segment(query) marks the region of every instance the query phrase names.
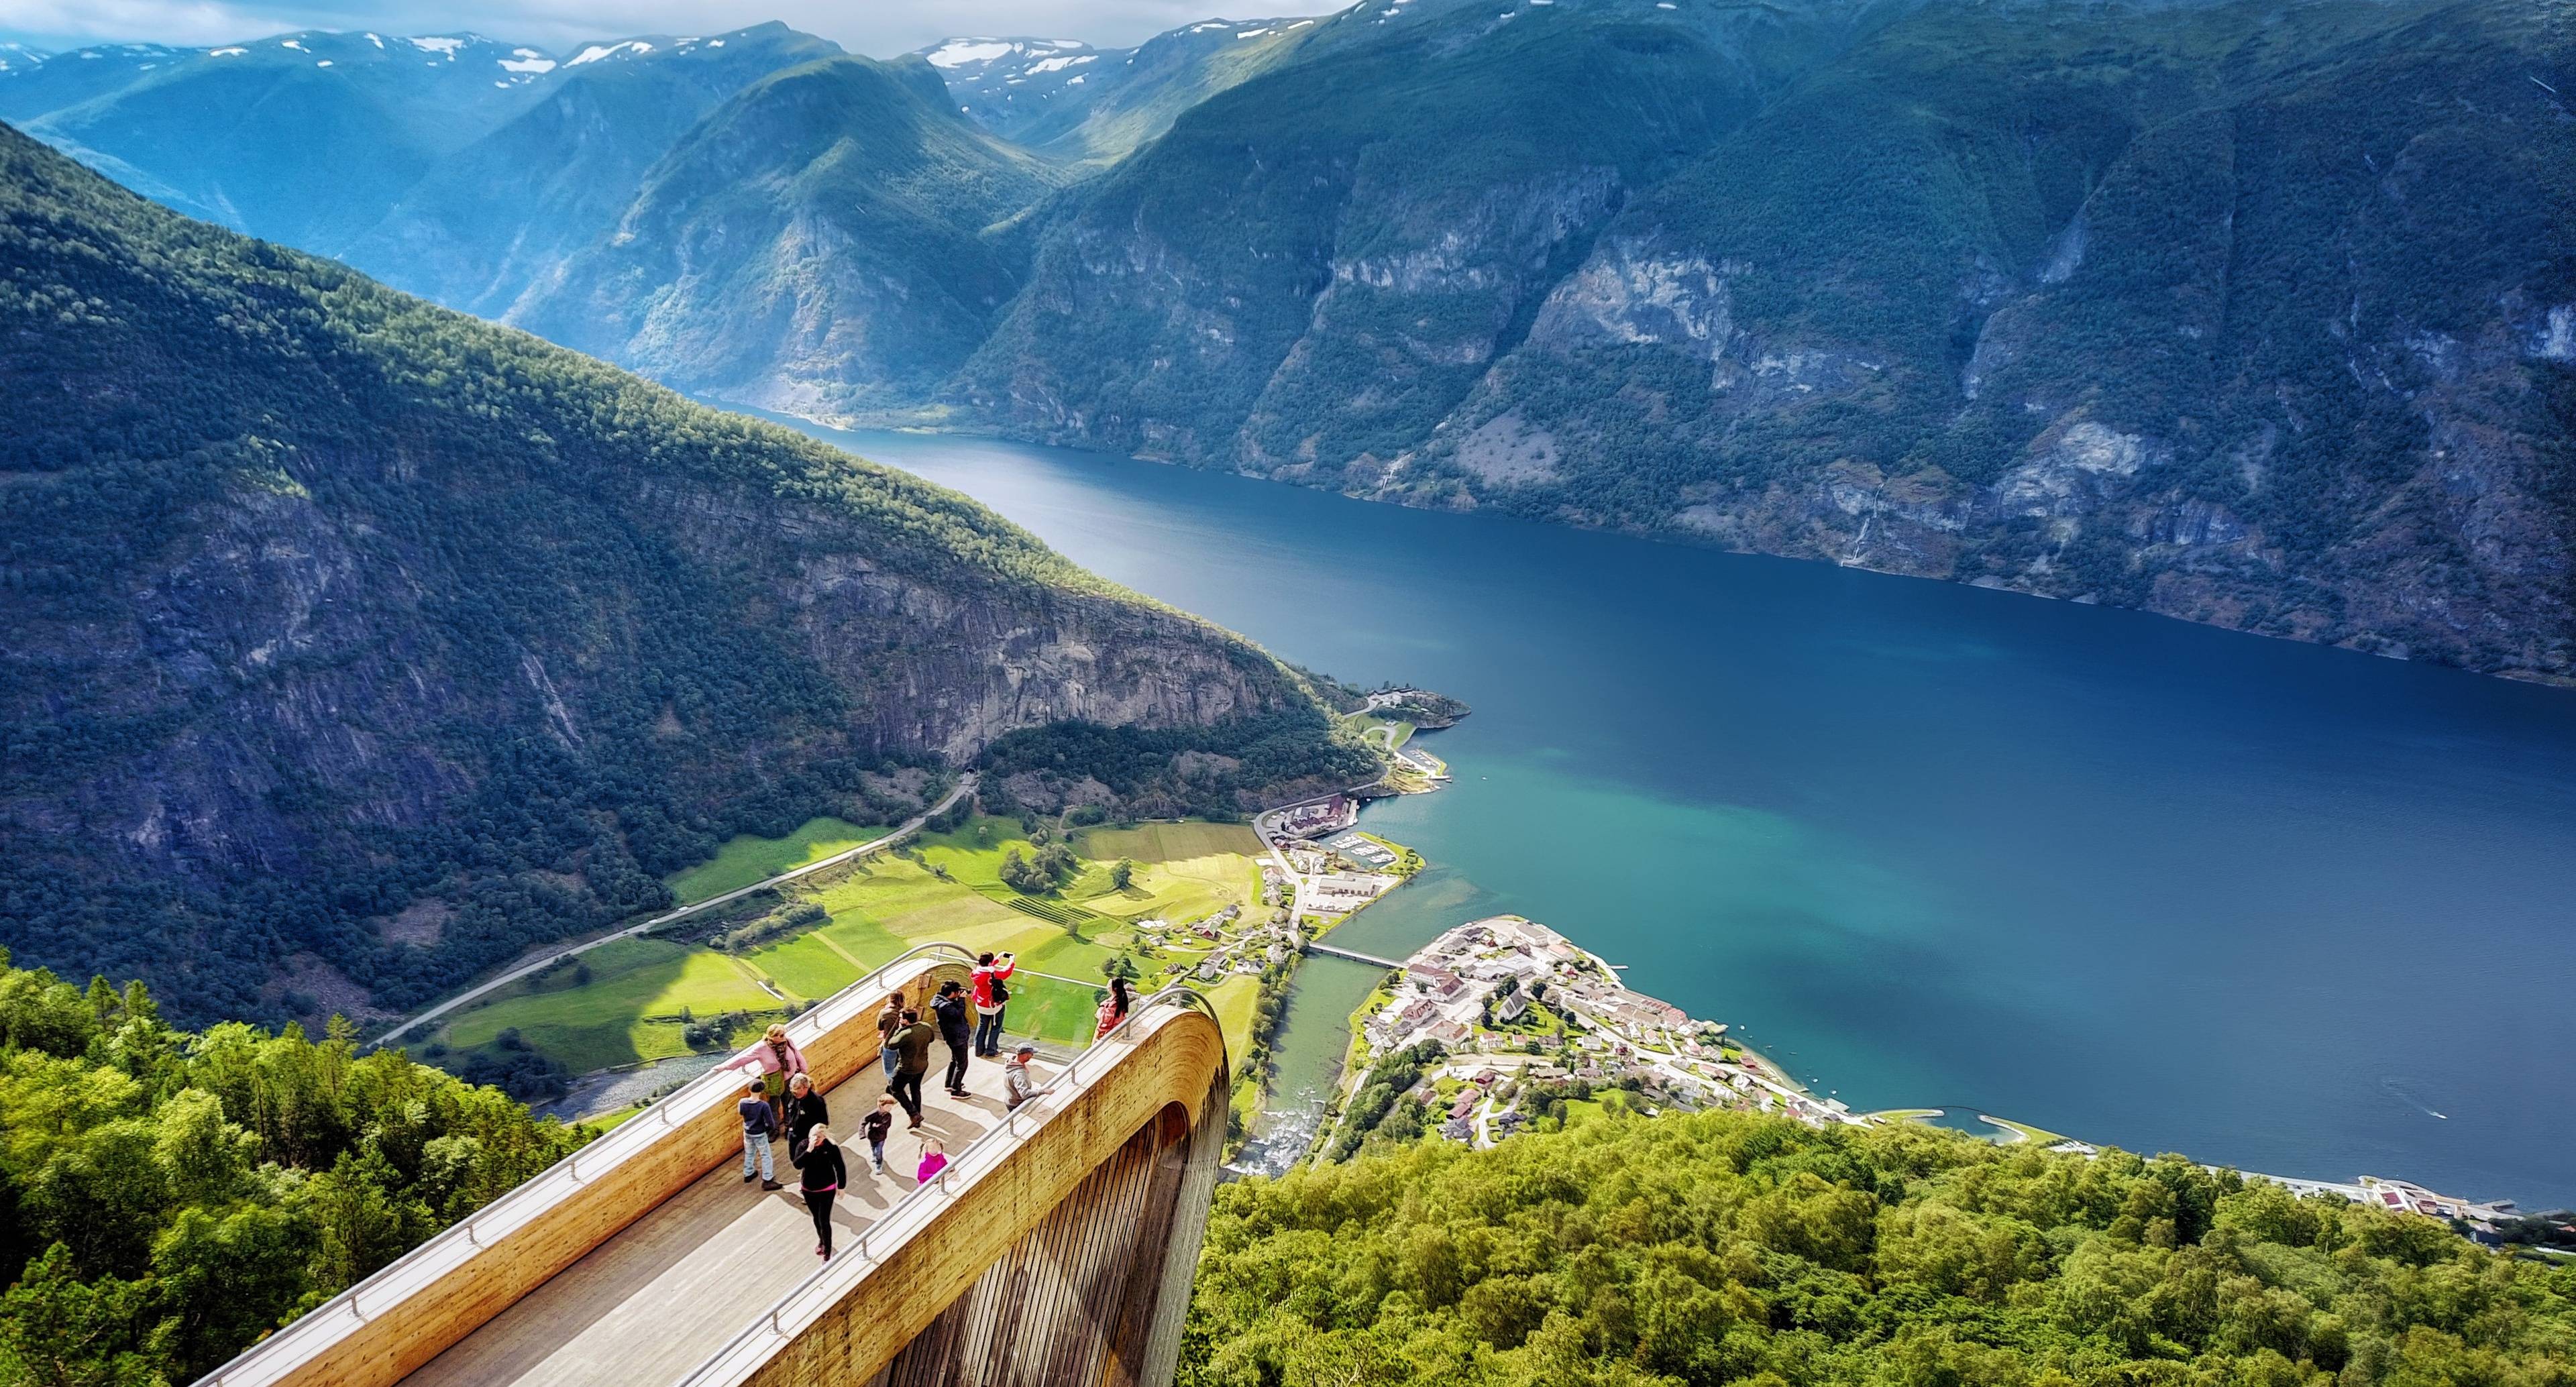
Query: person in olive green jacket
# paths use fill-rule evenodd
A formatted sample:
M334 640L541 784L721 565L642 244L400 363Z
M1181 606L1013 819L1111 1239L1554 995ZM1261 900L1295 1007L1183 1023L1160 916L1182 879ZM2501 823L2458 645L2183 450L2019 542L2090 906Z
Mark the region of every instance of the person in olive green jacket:
M909 1130L919 1130L922 1124L922 1083L930 1061L931 1046L938 1037L938 1029L922 1021L917 1010L908 1008L903 1012L904 1024L889 1040L898 1053L897 1069L886 1090L903 1106L909 1119Z

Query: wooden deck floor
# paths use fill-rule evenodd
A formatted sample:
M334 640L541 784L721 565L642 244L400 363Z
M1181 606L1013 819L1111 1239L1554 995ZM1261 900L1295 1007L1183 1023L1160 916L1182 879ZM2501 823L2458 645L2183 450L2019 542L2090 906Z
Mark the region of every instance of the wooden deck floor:
M738 1158L705 1176L403 1381L406 1387L644 1387L679 1380L818 1266L811 1225L782 1143L776 1147L777 1174L787 1188L770 1193L742 1182ZM938 1135L952 1157L1003 1115L1002 1062L978 1058L969 1063L969 1099L952 1099L939 1090L947 1052L936 1044L926 1086L923 1132L909 1135L900 1116L887 1146L887 1175L871 1175L857 1125L884 1090L883 1073L874 1063L826 1095L835 1133L844 1136L850 1182L835 1204L836 1252L847 1252L860 1232L912 1188L923 1135ZM1032 1063L1042 1082L1060 1067L1042 1056Z

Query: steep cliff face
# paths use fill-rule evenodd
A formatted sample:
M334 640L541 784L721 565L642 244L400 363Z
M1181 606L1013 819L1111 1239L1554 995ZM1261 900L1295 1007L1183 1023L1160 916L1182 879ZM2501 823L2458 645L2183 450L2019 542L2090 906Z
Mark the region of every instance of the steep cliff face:
M2015 85L1950 61L1984 34L1974 13L1932 13L1887 28L1621 216L1583 266L1555 287L1521 354L1500 363L1380 494L1702 537L1727 545L2130 606L2228 626L2540 677L2576 676L2576 454L2550 308L2576 295L2564 210L2576 189L2567 108L2523 67L2571 59L2565 32L2499 7L2453 6L2417 11L2208 12L2180 35L2136 19L2096 21L2113 65L2056 66L2039 50ZM1494 469L1490 436L1503 423L1548 449L1544 474ZM2227 63L2189 67L2186 39Z
M699 409L612 369L389 292L342 269L151 208L11 132L0 132L0 428L13 442L0 469L0 659L0 831L11 851L0 881L1 938L21 960L177 981L192 1012L273 1015L281 976L349 1005L411 1001L527 944L657 903L659 876L743 829L777 830L824 809L868 813L882 766L963 764L1004 733L1069 720L1220 740L1229 726L1283 727L1323 767L1341 757L1304 682L1234 636L1090 578L973 502L769 427Z
M1029 287L959 380L960 401L1007 432L1231 468L1412 504L1471 506L2086 600L2538 678L2576 678L2575 264L2566 209L2576 203L2576 117L2559 94L2576 65L2566 26L2520 6L1880 7L1715 18L1641 3L1509 10L1429 3L1336 17L1298 62L1209 101L1071 205L1047 236Z
M1486 7L1436 3L1338 15L1302 32L1296 60L1204 100L1160 138L1069 199L1047 228L1027 286L958 379L962 404L1021 433L1339 485L1351 466L1362 483L1425 436L1524 333L1550 287L1576 265L1622 202L1747 111L1781 74L1762 48L1785 31L1815 43L1846 25L1828 6L1802 17L1738 16L1714 27L1656 23L1626 13L1576 20L1529 8L1498 18Z

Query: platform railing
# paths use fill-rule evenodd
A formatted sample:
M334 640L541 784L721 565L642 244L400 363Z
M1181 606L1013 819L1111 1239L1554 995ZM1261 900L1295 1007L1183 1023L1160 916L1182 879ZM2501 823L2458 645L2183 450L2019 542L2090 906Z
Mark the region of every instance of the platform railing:
M864 1267L883 1263L872 1248L895 1248L933 1221L951 1196L951 1178L997 1159L1092 1085L1129 1051L1135 1029L1149 1012L1166 1006L1198 1011L1217 1021L1213 1006L1198 990L1177 981L1133 1004L1125 1018L1097 1038L1019 1107L961 1149L937 1175L897 1199L883 1216L862 1231L852 1252ZM792 1336L786 1324L799 1321L800 1304L828 1277L847 1268L828 1261L811 1272L681 1380L676 1387L708 1387L726 1373L730 1360L765 1336L784 1341ZM828 1305L809 1307L818 1313Z
M465 1265L477 1253L553 1208L561 1198L607 1170L644 1153L684 1116L739 1095L741 1080L719 1066L655 1102L659 1120L632 1119L436 1235L198 1380L197 1387L230 1387L260 1380L252 1374L265 1361L293 1351L303 1339L327 1331L330 1319L344 1312L358 1323L369 1322L368 1301L382 1310L432 1285ZM820 1035L851 1019L900 972L918 971L924 959L973 966L979 955L956 944L936 941L915 946L860 978L789 1022L791 1034Z

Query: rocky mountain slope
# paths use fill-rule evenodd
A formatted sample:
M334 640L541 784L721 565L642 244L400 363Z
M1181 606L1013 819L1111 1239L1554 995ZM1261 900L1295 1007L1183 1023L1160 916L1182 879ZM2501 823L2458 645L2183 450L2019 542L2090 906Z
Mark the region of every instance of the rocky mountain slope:
M647 38L580 47L550 73L544 97L480 138L436 162L337 256L397 287L482 316L505 317L526 294L554 283L571 257L613 233L650 169L723 102L771 73L840 54L838 46L774 22L707 38Z
M2543 677L2576 676L2576 374L2576 144L2565 99L2576 65L2563 21L2508 4L1679 8L1637 0L1509 7L1413 0L1342 12L1292 62L1199 105L1052 221L1025 290L954 387L970 414L1008 433L1246 471L1419 505L1472 506L2131 606L2237 627Z
M0 488L0 839L0 939L18 960L166 980L174 1008L205 1016L278 1015L285 980L346 1010L411 1002L535 941L599 924L666 898L657 878L739 831L777 832L817 811L872 812L869 772L895 763L958 765L1007 732L1076 722L1142 730L1171 761L1213 762L1252 744L1280 782L1347 775L1355 766L1302 679L1232 635L1091 578L973 502L766 425L706 410L600 364L389 291L341 267L181 218L131 196L14 131L0 130Z
M1996 586L2539 678L2576 679L2576 148L2569 27L2555 11L2493 0L2057 4L2055 0L1813 0L1755 7L1640 0L1374 0L1317 20L1204 21L1120 53L1025 39L957 40L925 50L929 67L847 60L663 102L663 122L612 119L607 102L528 109L421 179L354 247L425 290L717 396L841 420L975 429L1237 470L1408 504L1469 507ZM198 195L100 155L110 123L46 116L48 135L176 206ZM0 75L0 108L91 80L56 57ZM161 64L173 52L140 46L81 66Z
M986 230L1026 208L1059 179L1057 168L988 134L950 106L936 69L916 57L885 63L844 55L773 74L733 97L652 168L612 234L568 260L555 280L518 305L511 320L562 343L629 363L682 387L801 413L862 407L887 398L914 400L957 368L1020 285L1026 239Z

